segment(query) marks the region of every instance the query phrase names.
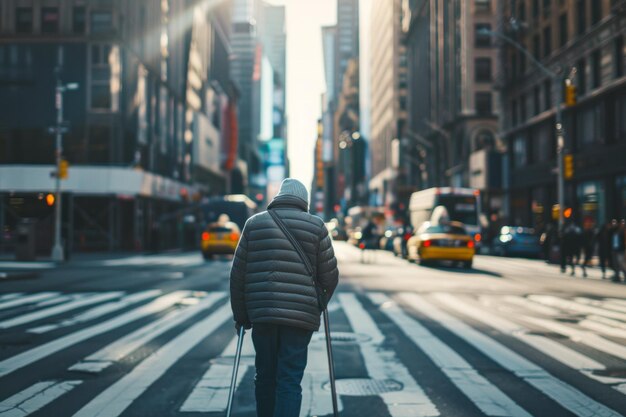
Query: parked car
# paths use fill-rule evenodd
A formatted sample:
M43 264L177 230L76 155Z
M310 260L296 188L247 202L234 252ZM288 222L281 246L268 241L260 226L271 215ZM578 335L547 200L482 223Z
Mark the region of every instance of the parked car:
M475 254L475 244L474 240L467 232L463 224L459 222L451 221L451 222L436 224L429 222L425 222L411 238L407 242L408 261L417 261L421 264L428 264L441 261L448 261L462 264L466 268L471 268L473 263L473 258Z
M209 224L201 236L201 248L204 259L209 260L215 255L231 255L235 252L241 233L237 224L230 221L218 222Z
M492 250L495 255L502 256L540 257L542 252L540 237L536 235L534 229L523 227L505 226L500 229L499 235L494 238L492 242Z

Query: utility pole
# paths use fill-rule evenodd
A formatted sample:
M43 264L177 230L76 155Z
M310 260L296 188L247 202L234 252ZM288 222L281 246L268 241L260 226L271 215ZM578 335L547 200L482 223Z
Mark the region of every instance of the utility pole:
M61 189L61 166L63 162L62 156L63 152L62 141L62 135L68 129L64 126L63 115L63 94L65 91L78 89L78 83L63 84L60 78L60 67L55 68L56 76L55 101L55 106L57 113L56 122L56 126L49 130L54 132L56 137L55 156L56 167L55 176L55 216L54 239L54 243L52 251L52 261L61 262L64 260L64 254L63 245L61 239L61 224L62 204L61 200L62 196Z
M539 69L547 76L551 79L557 91L555 104L556 112L555 116L556 120L555 126L557 141L556 147L557 167L557 190L559 210L559 227L561 231L563 227L565 218L564 213L565 209L564 162L563 162L565 146L565 131L562 118L562 105L564 101L563 92L565 80L564 75L556 73L545 66L520 44L505 34L487 29L481 29L479 33L486 36L497 37L521 52Z

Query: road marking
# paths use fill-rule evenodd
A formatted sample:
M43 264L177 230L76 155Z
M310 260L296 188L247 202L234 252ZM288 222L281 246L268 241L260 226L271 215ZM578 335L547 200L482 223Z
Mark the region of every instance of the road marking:
M579 303L596 307L603 308L609 310L614 310L619 312L626 313L626 305L609 301L603 300L599 300L582 297L576 297L574 300Z
M7 294L0 296L0 302L1 302L16 298L23 295L23 293L11 293Z
M115 417L123 413L130 405L171 367L179 359L228 320L233 318L230 305L226 304L204 319L192 326L160 348L138 365L128 374L97 396L77 412L73 417Z
M425 298L413 293L401 293L398 298L438 323L470 344L504 368L508 370L552 399L570 412L580 417L621 417L619 413L595 401L577 389L556 378L535 364L491 338L483 334L456 318L448 314L426 301Z
M400 361L393 350L386 348L383 344L385 338L372 318L365 310L354 294L350 293L343 293L338 295L338 299L355 333L365 334L371 337L371 341L359 345L370 378L381 380L391 379L400 382L404 387L402 391L384 393L379 395L387 405L391 417L400 416L439 416L440 414L438 410L411 375L408 370Z
M100 317L110 313L124 308L135 303L160 295L163 292L160 290L148 290L125 296L118 301L107 303L88 310L65 320L52 324L48 324L29 329L26 331L30 333L40 334L61 328L83 323Z
M371 293L367 295L373 303L379 306L381 311L421 350L425 353L459 390L485 414L489 416L517 416L530 417L532 416L475 370L471 365L452 349L436 337L415 319L409 316L394 302L388 297L381 293Z
M560 310L533 302L524 297L514 296L508 296L503 299L510 303L516 304L526 309L534 311L538 313L543 314L549 316L555 316L563 314Z
M24 417L39 410L45 406L82 383L82 381L75 380L76 381L47 381L37 383L5 400L0 403L0 417Z
M53 268L57 265L53 262L20 262L4 261L0 263L0 268L13 269L44 269Z
M0 362L0 377L4 376L66 348L74 345L97 335L107 332L144 317L160 312L173 306L189 294L189 291L177 291L158 298L150 303L103 322L59 338L16 355Z
M529 329L497 316L492 313L473 306L457 297L447 294L434 294L434 298L451 308L464 315L486 324L504 334L512 336L568 367L581 371L584 370L602 370L606 368L604 365L578 352L544 336L531 334Z
M626 313L622 313L575 302L552 296L536 295L532 295L528 297L534 301L547 305L556 307L572 311L576 311L582 313L592 314L617 319L622 321L626 321Z
M568 337L577 343L581 343L624 360L626 360L626 347L622 344L616 343L589 331L575 329L571 327L555 322L533 317L520 317L524 320Z
M308 351L308 359L302 384L302 404L300 417L304 417L332 415L333 411L332 400L328 390L324 389L324 384L329 383L329 373L325 338L318 338L314 335ZM343 410L343 403L340 395L337 399L338 410L341 414ZM329 309L339 310L340 306L336 301L329 304ZM325 335L325 330L323 324L318 333Z
M222 292L210 293L207 297L200 300L197 304L178 310L173 311L119 339L87 357L69 368L70 371L76 371L92 373L98 373L105 369L113 363L118 361L125 357L137 349L160 335L184 322L202 311L211 307L218 301L227 295Z
M43 292L7 301L0 303L0 310L5 309L11 308L40 301L52 298L57 296L60 294L57 292Z
M23 314L11 319L0 321L0 329L4 329L18 326L35 321L40 320L82 307L98 303L120 297L124 292L109 292L79 299L66 303L27 314Z
M226 410L232 373L238 337L234 337L219 356L227 360L232 358L233 364L217 363L213 362L187 398L180 409L180 412L189 412L208 413L217 412L222 413ZM239 369L235 389L239 386L250 366L255 355L253 346L251 336L246 336L242 346L242 362Z

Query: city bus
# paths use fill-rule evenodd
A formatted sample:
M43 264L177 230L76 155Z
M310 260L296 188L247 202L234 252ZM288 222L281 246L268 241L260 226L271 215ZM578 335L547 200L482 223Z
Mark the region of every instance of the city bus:
M482 236L481 234L480 215L481 211L480 202L480 190L469 188L443 187L436 187L412 193L409 203L410 218L411 224L414 230L418 230L423 223L431 220L431 216L434 209L439 206L445 207L451 221L456 221L464 224L467 231L474 239L477 243L481 241Z

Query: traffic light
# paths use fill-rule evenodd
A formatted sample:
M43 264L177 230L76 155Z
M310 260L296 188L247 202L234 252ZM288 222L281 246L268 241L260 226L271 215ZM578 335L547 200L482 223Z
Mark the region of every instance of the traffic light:
M59 178L62 179L67 179L68 177L68 172L69 164L67 160L63 159L60 161L59 168Z
M577 104L577 90L576 86L571 83L571 81L567 80L565 86L565 104L567 107L571 107Z
M47 205L51 207L52 206L53 206L55 202L55 195L50 193L46 195L45 200Z
M569 154L568 154L564 156L564 178L568 180L572 179L574 175L574 164L573 155Z

